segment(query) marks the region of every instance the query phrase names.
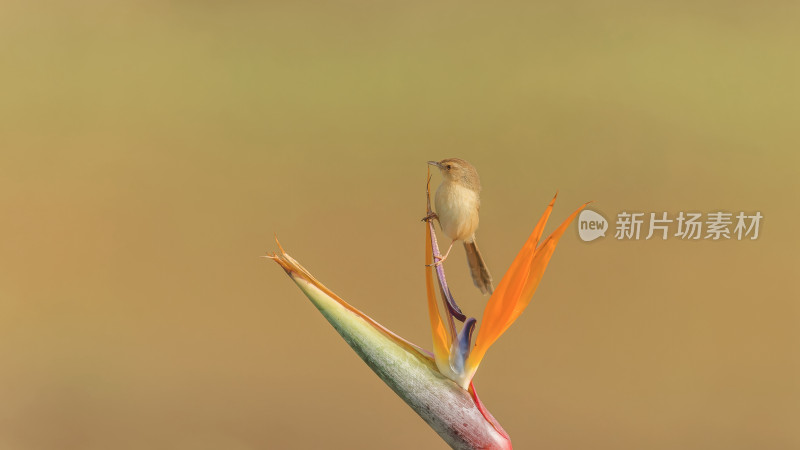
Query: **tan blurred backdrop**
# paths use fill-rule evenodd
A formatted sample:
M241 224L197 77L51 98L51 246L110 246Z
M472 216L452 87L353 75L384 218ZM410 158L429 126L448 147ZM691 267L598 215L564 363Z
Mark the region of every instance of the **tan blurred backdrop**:
M758 241L579 241L574 226L565 236L529 309L488 354L475 381L482 398L521 449L800 449L800 308L798 304L798 156L800 112L799 7L795 2L506 2L484 6L453 2L201 2L123 1L32 2L5 0L0 12L0 449L367 449L444 448L441 440L358 359L277 266L257 256L273 249L276 232L287 250L331 288L392 330L430 348L422 275L425 160L460 156L478 167L484 185L480 245L498 281L556 189L560 194L549 230L586 199L611 220L618 211L760 211L764 217ZM468 314L480 316L485 299L471 286L460 249L447 265L454 291Z

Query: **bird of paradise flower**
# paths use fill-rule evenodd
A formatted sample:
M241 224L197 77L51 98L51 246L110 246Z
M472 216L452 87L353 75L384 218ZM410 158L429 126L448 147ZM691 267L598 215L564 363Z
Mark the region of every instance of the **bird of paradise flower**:
M280 253L265 256L279 264L358 355L384 382L414 410L454 449L512 449L510 437L479 400L472 380L487 350L511 325L529 304L560 238L577 215L588 203L577 209L545 240L540 239L555 202L554 197L487 303L474 345L472 336L477 320L464 315L450 293L442 265L433 263L435 255L440 255L433 224L430 202L430 173L428 179L425 242L425 279L429 315L433 338L433 354L395 334L330 291L278 245ZM440 294L438 301L435 291L434 270ZM456 329L456 320L464 323L460 333Z

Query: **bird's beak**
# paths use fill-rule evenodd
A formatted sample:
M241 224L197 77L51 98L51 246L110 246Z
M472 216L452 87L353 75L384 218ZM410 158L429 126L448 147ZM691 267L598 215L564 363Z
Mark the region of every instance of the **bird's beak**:
M441 169L442 167L441 163L436 161L428 161L427 164L435 166Z

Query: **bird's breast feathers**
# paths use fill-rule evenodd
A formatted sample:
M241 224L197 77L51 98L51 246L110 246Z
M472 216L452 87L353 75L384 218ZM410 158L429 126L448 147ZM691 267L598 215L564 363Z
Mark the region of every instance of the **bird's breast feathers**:
M480 202L478 193L471 189L452 183L443 183L436 192L435 200L436 212L438 216L440 225L445 235L454 240L470 240L478 227L478 211Z

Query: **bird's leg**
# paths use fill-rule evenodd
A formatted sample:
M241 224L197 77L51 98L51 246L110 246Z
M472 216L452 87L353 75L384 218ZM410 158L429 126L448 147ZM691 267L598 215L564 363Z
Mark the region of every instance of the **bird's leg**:
M453 240L444 256L438 255L434 255L434 259L437 260L432 264L427 266L431 266L434 267L442 264L446 259L448 257L451 250L455 242L455 240Z

